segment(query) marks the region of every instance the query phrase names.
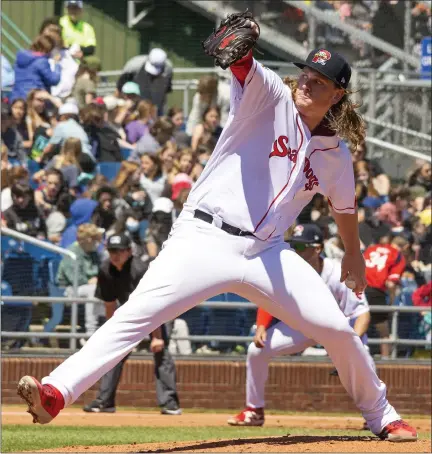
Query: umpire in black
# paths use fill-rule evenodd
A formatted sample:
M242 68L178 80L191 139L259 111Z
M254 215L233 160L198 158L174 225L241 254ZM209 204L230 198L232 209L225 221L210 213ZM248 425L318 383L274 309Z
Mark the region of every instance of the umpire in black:
M107 241L107 248L109 255L109 259L103 262L98 275L98 280L95 297L105 301L106 315L107 320L112 317L118 304L123 305L137 286L140 280L147 270L148 266L138 258L132 256L131 241L130 237L124 234L110 236ZM162 414L173 415L181 415L176 387L176 374L174 362L168 350L169 334L166 325L163 325L151 333L150 348L154 356L157 398ZM111 413L115 412L115 398L123 367L128 355L116 366L102 378L99 393L96 399L83 409L87 412L106 412Z

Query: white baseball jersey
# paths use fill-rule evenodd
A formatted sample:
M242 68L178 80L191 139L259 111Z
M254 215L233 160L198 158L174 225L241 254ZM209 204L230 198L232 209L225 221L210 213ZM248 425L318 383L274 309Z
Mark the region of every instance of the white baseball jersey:
M344 315L349 319L352 320L364 313L369 311L369 305L363 293L359 299L352 290L348 288L345 284L340 282L341 270L341 264L334 259L324 258L323 263L323 269L321 273L322 278L330 290Z
M317 192L329 197L334 210L343 213L355 213L355 191L352 160L348 148L337 136L312 136L296 109L290 89L283 82L280 77L254 60L243 88L234 76L231 87L231 109L229 118L210 160L191 192L185 206L186 210L200 209L245 231L254 232L260 240L280 239L288 226L292 225L303 208Z

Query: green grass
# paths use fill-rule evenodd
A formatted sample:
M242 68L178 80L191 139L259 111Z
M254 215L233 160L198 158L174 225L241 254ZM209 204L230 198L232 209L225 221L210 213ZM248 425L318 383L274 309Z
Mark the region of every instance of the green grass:
M220 439L255 437L294 435L327 436L359 436L364 437L370 434L363 431L349 430L309 430L302 428L277 427L265 428L207 427L189 427L185 428L173 427L147 427L88 427L54 426L2 425L2 447L1 452L14 452L31 451L69 446L87 445L114 445L134 443L142 443ZM430 434L422 434L421 438L430 438Z
M282 436L288 433L308 435L308 431L302 429L272 428L201 427L192 427L184 428L170 427L169 429L162 427L91 427L54 426L4 425L2 429L2 452L14 452L45 449L67 446L82 445L94 445L117 444L162 442L179 441L207 440L211 439L240 438L258 436ZM363 431L312 430L309 434L320 435L365 435Z

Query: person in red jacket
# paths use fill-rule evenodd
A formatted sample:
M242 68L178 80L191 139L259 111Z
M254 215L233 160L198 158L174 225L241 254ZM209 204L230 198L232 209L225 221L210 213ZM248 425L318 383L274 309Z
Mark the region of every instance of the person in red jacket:
M412 296L413 305L423 307L423 306L428 307L432 306L432 281L429 281L428 283L421 286L417 289L415 291Z
M366 265L366 278L368 286L365 291L366 298L371 306L376 305L387 305L387 298L389 297L392 303L394 295L402 274L406 266L406 262L403 253L410 246L408 241L404 237L397 236L392 239L390 244L385 244L371 245L365 250L364 254ZM381 339L385 339L389 338L389 312L371 312L371 326L375 327ZM390 353L390 348L389 344L380 344L381 357L388 358Z

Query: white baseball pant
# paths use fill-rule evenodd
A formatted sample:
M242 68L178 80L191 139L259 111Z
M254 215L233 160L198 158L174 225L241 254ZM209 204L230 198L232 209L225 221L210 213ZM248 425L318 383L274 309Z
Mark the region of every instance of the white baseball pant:
M247 369L246 378L246 406L254 408L261 408L265 407L265 385L268 378L269 368L269 364L272 359L278 356L294 355L303 351L308 347L318 344L315 340L309 338L280 321L267 330L267 339L263 348L256 347L254 343L251 343L248 348L246 365ZM375 371L375 364L367 349L365 347L370 365Z
M339 372L340 380L362 413L372 431L377 434L389 423L400 418L386 398L386 388L370 366L365 349L339 308L331 293L319 275L282 240L269 244L252 237L240 237L228 234L216 226L194 218L191 212L183 211L158 257L153 262L126 304L122 305L115 313L89 340L83 348L65 361L41 382L53 385L64 395L66 405L73 403L76 399L122 359L147 335L162 324L177 317L201 302L221 293L232 292L255 302L279 319L324 346Z

